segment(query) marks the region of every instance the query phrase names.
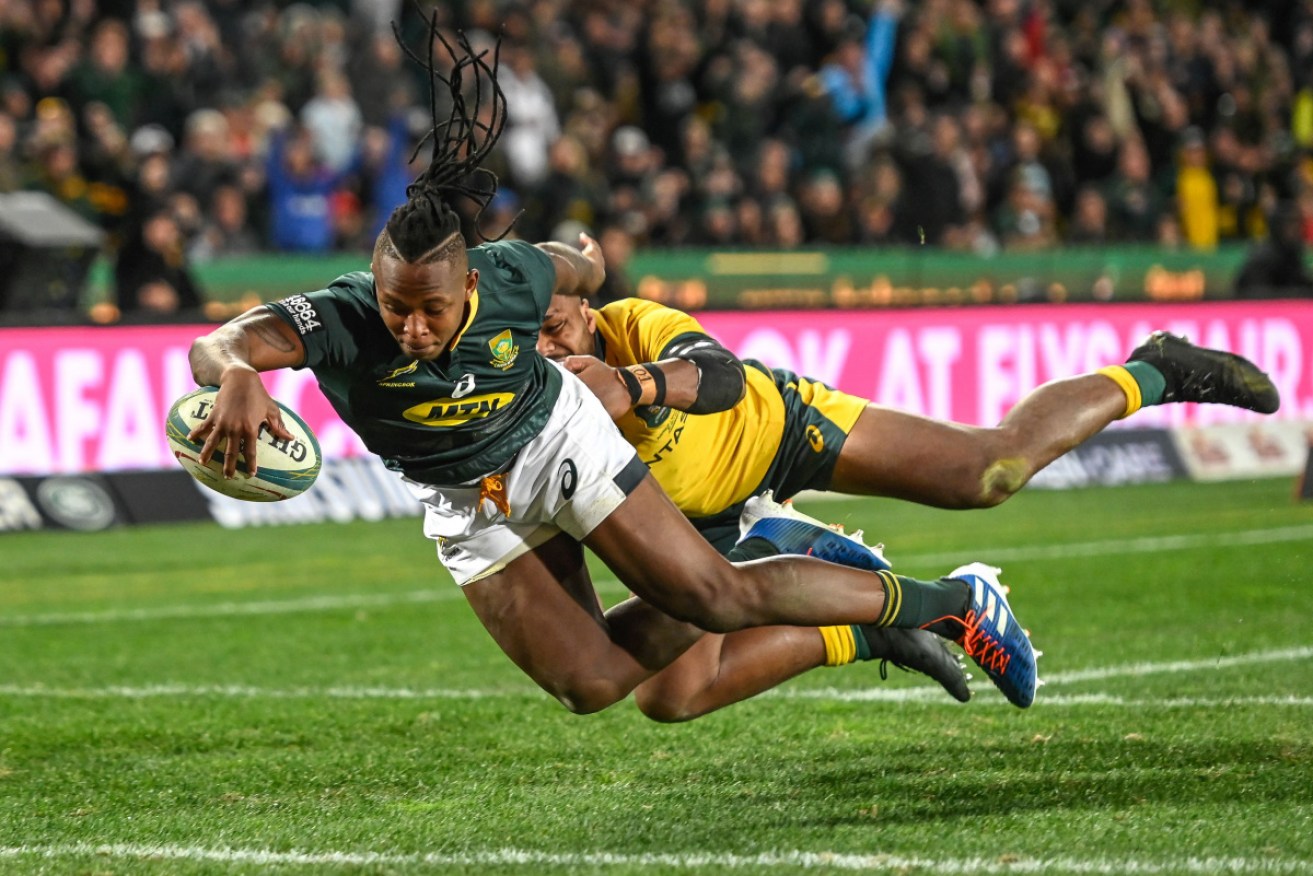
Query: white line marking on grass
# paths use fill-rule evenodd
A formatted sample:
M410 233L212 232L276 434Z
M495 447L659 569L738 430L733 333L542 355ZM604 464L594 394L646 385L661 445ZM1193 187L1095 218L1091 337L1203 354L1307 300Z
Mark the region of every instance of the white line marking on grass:
M1031 708L1100 706L1136 709L1271 707L1281 706L1302 708L1313 707L1313 697L1275 696L1200 698L1195 697L1153 698L1131 698L1108 694L1050 695L1041 692ZM857 689L849 690L830 688L767 692L761 696L839 702L869 702L960 706L938 688L920 687L899 689ZM976 688L972 707L1008 704L996 690Z
M436 602L461 597L461 592L454 585L448 588L414 591L392 594L376 594L328 595L279 600L167 606L150 608L22 615L7 617L0 616L0 627L23 627L68 624L136 621L300 613Z
M0 616L0 628L218 617L308 613L356 608L380 608L396 605L437 602L461 598L459 587L448 587L390 594L329 595L280 600L220 603L212 605L184 605L150 608ZM932 565L957 562L965 558L985 556L992 562L1003 563L1017 561L1148 553L1216 546L1232 547L1313 539L1312 525L1202 535L1198 534L1077 543L994 548L945 553L915 553L893 558L903 564ZM593 583L602 593L623 592L617 579L598 576Z
M36 857L50 859L93 856L98 858L171 860L265 866L346 867L392 866L465 867L475 866L646 867L697 871L711 867L730 869L749 868L828 869L897 872L916 870L943 874L1003 874L1056 872L1084 874L1151 874L1185 872L1196 874L1290 874L1313 873L1313 861L1296 859L1229 857L1190 857L1157 861L1099 858L940 858L822 852L788 851L746 855L711 853L630 854L602 852L564 853L511 849L464 853L286 852L253 849L84 843L59 845L0 847L0 858Z
M965 558L984 558L993 563L1017 561L1155 553L1211 547L1239 547L1313 539L1313 525L1294 526L1220 533L1130 538L1077 543L1065 543L984 549L971 551L910 554L900 558L895 551L890 551L892 563L940 564L956 562Z
M1046 705L1062 706L1105 705L1132 708L1224 708L1250 706L1274 707L1278 706L1313 707L1313 697L1285 696L1265 696L1222 698L1177 697L1166 699L1135 699L1103 694L1059 695L1038 700Z
M1289 662L1313 657L1313 647L1298 647L1196 660L1128 664L1041 675L1046 683L1046 689L1057 685L1115 678L1200 671L1272 662ZM767 693L794 698L809 698L843 701L873 701L914 702L938 700L943 694L936 688L919 687L893 690L872 688L853 690L832 688L789 690ZM1268 704L1267 697L1203 700L1103 700L1112 705L1142 706L1179 704L1204 706L1235 704L1305 705L1305 701L1278 697ZM1035 703L1076 705L1095 702L1078 697L1056 697L1042 693ZM974 683L978 694L988 684L979 679Z
M1117 666L1079 670L1043 675L1047 684L1061 684L1120 677L1134 677L1154 674L1175 673L1226 668L1259 663L1295 661L1313 657L1313 647L1299 647L1293 648L1217 657L1199 660L1128 664Z
M323 612L347 609L377 608L463 599L462 591L454 583L447 587L388 594L321 595L279 600L165 606L135 609L110 609L98 611L61 612L0 617L0 628L51 626L59 625L147 621L239 616L253 616ZM612 579L598 579L595 584L600 593L620 590L619 582Z
M141 686L109 686L101 688L56 688L41 686L0 685L0 697L20 697L62 699L120 699L139 700L159 698L304 699L395 700L461 699L465 700L543 696L542 692L531 688L494 690L456 689L355 688L351 687L278 689L233 685L197 685L164 684ZM1136 709L1169 708L1291 707L1313 707L1313 697L1300 697L1295 695L1209 698L1181 697L1158 699L1130 698L1106 694L1040 696L1035 706L1054 707L1105 706ZM845 702L876 702L905 704L960 705L949 700L939 688L920 687L893 689L858 689L848 690L833 688L769 691L760 697ZM985 694L983 705L1002 705L1006 702L995 690L976 692L976 702Z
M314 689L310 688L278 689L237 686L205 686L157 685L137 687L113 686L102 688L58 688L0 685L0 697L19 697L61 699L120 699L139 700L157 698L334 699L420 700L439 699L460 699L465 700L524 697L543 698L542 692L531 688L495 690L346 688ZM1138 709L1273 707L1313 708L1313 698L1292 695L1221 698L1182 697L1163 699L1129 698L1106 694L1040 696L1035 707L1065 707L1102 706ZM762 697L837 702L873 702L959 706L936 687L898 689L866 689L844 690L831 688L763 693ZM975 701L980 705L1003 705L1007 702L995 690L976 693Z
M504 697L540 696L538 689L529 687L500 690L457 689L423 689L345 686L324 688L268 688L240 685L204 685L160 684L140 686L109 686L97 688L59 688L43 686L0 685L0 696L74 699L188 697L296 699L474 699ZM1059 673L1049 676L1049 685L1160 673L1176 673L1225 668L1269 662L1285 662L1313 657L1313 647L1299 647L1200 660L1157 663L1140 663ZM1313 706L1313 699L1288 696L1197 699L1129 699L1095 694L1086 696L1041 696L1037 703L1051 705L1118 705L1137 708L1187 706L1212 707L1255 705ZM824 688L769 690L761 696L848 702L940 702L945 695L936 686L909 688L874 688L852 689ZM993 693L980 681L976 681L977 693Z
M96 688L58 688L39 685L34 686L0 685L0 696L64 699L146 699L171 697L273 699L381 699L385 700L478 699L505 697L519 697L542 694L535 688L496 690L462 689L422 689L363 687L295 688L279 689L240 685L204 685L158 684L139 686L114 685Z

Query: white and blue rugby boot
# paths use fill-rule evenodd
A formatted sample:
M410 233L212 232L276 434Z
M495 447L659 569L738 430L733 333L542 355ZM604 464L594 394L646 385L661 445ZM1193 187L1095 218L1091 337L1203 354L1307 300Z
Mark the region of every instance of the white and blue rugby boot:
M969 603L964 618L945 618L935 624L956 622L962 626L962 633L955 639L964 651L985 673L1011 703L1020 708L1027 708L1033 703L1040 681L1037 675L1037 658L1042 654L1033 648L1028 632L1018 622L1007 600L1007 588L999 583L998 576L1001 570L983 563L972 563L954 570L946 578L963 581L969 587Z
M771 544L778 553L811 556L831 562L872 572L890 570L892 565L883 556L883 545L869 546L863 543L861 531L849 535L794 508L791 502L782 504L774 501L771 491L748 499L740 518L741 542L750 538L760 538Z
M891 567L883 554L883 545L871 547L865 544L859 531L849 535L799 511L790 503L777 503L769 491L746 501L740 520L742 539L759 538L769 543L778 553L804 555L871 572L888 571ZM889 663L902 670L921 673L936 681L956 700L966 703L971 697L971 691L959 657L949 650L943 638L924 630L857 625L859 660L879 660L880 677L887 680Z

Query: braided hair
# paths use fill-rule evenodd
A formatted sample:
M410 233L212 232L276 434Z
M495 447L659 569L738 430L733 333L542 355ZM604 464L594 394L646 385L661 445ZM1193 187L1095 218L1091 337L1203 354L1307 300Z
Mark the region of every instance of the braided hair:
M428 165L407 188L407 201L393 211L375 244L375 253L421 265L447 260L467 246L461 232L461 217L452 202L461 197L477 204L476 221L495 195L499 181L496 174L480 165L498 141L506 121L506 99L497 81L500 40L494 45L490 63L487 50L477 53L464 33L457 31L454 46L439 30L437 9L427 18L428 34L426 58L407 46L395 21L392 26L395 37L406 55L421 66L429 76L431 128L411 152L412 161L427 144L432 148ZM440 42L453 63L446 77L438 70L434 56L435 42ZM439 119L438 88L445 86L453 106L446 120ZM473 78L472 105L467 101L465 76ZM504 237L510 226L495 239Z

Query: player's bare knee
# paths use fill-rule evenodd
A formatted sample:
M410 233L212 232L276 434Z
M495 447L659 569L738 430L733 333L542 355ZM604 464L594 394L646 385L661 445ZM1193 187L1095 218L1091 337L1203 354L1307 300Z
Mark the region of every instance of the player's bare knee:
M581 715L599 712L621 700L627 695L628 691L622 691L612 681L594 675L565 679L549 687L548 691L570 712Z
M595 695L591 692L574 689L567 691L558 691L553 694L561 704L570 712L577 715L585 715L599 712L614 704L615 700L602 696Z
M691 708L692 704L682 699L672 698L664 692L647 691L641 687L635 691L635 704L644 716L659 723L679 723L688 721L698 717L700 713Z
M952 455L941 458L937 465L927 468L913 477L912 485L901 497L923 502L951 510L965 510L990 507L1004 500L1007 495L996 490L997 477L992 473L998 460L987 441L982 439L972 443L957 447Z
M953 469L945 473L946 506L962 509L973 509L994 507L1004 502L1022 488L1033 474L1033 467L1019 449L1019 437L1008 429L987 429L974 431L975 441L971 444L970 452L958 454Z
M1033 473L1029 464L1024 459L1017 457L996 458L989 464L985 466L980 476L976 507L984 508L997 506L1005 501L1021 489L1029 480Z

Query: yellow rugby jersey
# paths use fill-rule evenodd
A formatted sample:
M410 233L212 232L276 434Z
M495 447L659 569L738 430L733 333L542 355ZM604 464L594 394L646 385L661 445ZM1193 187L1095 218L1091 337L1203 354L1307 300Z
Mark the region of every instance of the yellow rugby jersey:
M712 414L693 415L670 408L643 406L628 413L616 424L680 510L690 517L711 516L749 497L765 477L780 443L785 421L785 405L772 379L757 368L746 367L746 396L730 410ZM660 360L672 342L692 334L707 334L694 317L656 303L639 299L623 299L594 310L599 338L597 353L613 368Z

